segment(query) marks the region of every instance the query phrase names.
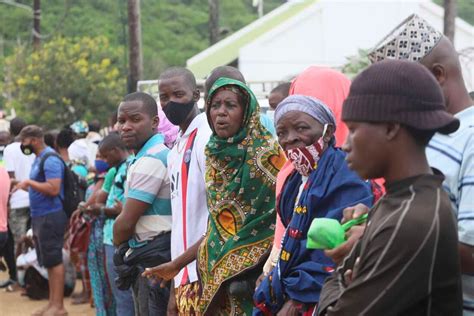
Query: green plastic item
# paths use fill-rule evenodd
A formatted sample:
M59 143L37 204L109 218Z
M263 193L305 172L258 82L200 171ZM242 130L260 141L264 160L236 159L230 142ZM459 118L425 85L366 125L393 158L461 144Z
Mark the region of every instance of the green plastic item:
M368 215L366 213L360 217L349 221L341 225L340 222L334 219L326 218L317 218L313 220L307 235L307 248L310 249L324 249L323 250L335 248L345 242L345 232L353 226L361 224L365 222Z

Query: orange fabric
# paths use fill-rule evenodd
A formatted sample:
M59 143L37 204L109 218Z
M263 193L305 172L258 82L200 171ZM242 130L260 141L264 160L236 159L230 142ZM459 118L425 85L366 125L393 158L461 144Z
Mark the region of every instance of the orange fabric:
M348 133L347 127L341 120L343 102L348 95L351 82L345 75L333 69L322 67L310 66L294 79L289 90L290 95L296 94L310 96L318 99L325 103L331 110L335 117L337 126L335 135L337 148L342 146ZM294 169L290 161L287 162L278 174L276 186L276 196L279 197L286 179ZM285 229L278 214L276 223L274 248L281 249L281 242Z
M329 68L313 66L310 66L294 79L291 85L289 92L290 95L296 94L314 97L325 103L331 110L335 117L337 126L335 135L337 147L341 147L344 142L348 132L347 126L341 121L342 109L342 105L349 93L351 83L350 79L340 72Z
M276 203L278 203L281 192L286 179L294 169L292 163L288 160L277 175L276 190ZM285 233L285 228L281 221L280 217L277 212L277 218L276 222L275 235L273 247L277 249L281 249L281 241L283 237L284 231Z

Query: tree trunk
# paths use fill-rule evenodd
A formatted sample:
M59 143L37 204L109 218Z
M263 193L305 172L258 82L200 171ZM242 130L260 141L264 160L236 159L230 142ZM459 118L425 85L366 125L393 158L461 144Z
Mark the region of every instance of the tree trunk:
M33 48L36 50L40 48L41 41L40 36L40 29L41 15L40 0L34 0L33 7Z
M454 45L455 29L455 20L457 13L457 1L455 0L444 0L444 35L449 38Z
M129 41L129 68L128 89L129 93L137 91L137 82L141 79L143 67L142 66L142 59L141 36L140 4L140 0L128 0L128 19Z
M208 0L209 8L209 39L210 45L212 45L219 41L219 0Z

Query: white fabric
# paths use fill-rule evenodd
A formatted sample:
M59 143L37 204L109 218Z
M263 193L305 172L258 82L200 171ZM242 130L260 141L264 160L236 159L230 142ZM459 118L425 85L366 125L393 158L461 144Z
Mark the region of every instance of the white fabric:
M93 167L97 152L98 148L98 145L84 138L82 138L74 141L68 148L68 153L70 161L77 161L81 162L88 167Z
M99 143L103 138L99 133L95 132L89 132L86 137L86 138L89 142L94 143L98 145Z
M426 150L428 161L431 166L440 170L445 176L443 187L447 192L450 198L458 223L458 237L460 242L474 247L474 105L454 115L460 120L460 126L457 131L449 135L435 134L428 146ZM474 309L474 276L462 274L464 305Z
M168 169L170 177L171 193L172 219L171 254L173 260L179 256L188 248L194 245L206 232L208 216L207 200L205 178L205 148L212 133L207 120L205 113L201 113L191 123L187 130L181 135L177 139L175 144L168 156ZM194 146L190 155L190 166L189 164L186 203L186 214L183 219L182 194L183 185L181 171L186 145L190 135L196 128L198 130L195 139ZM194 261L187 266L189 282L194 282L198 280L196 269L196 261ZM183 268L175 278L175 288L181 284L185 270ZM185 239L187 244L185 249Z
M23 154L20 147L22 143L18 142L14 142L6 147L4 151L4 158L6 170L9 172L14 172L15 178L17 181L21 181L29 179L32 164L35 158L34 154L28 156ZM19 190L11 195L10 200L10 208L15 209L29 207L30 204L29 199L29 195L27 191Z

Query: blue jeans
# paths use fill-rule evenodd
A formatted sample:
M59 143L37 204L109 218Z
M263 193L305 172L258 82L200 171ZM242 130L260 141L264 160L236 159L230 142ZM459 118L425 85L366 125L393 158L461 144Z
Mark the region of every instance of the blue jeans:
M133 316L135 315L133 298L131 289L124 291L118 289L115 284L115 279L117 275L114 268L113 258L115 249L114 246L104 244L105 251L106 257L106 263L107 275L108 279L116 304L116 315L125 316Z

